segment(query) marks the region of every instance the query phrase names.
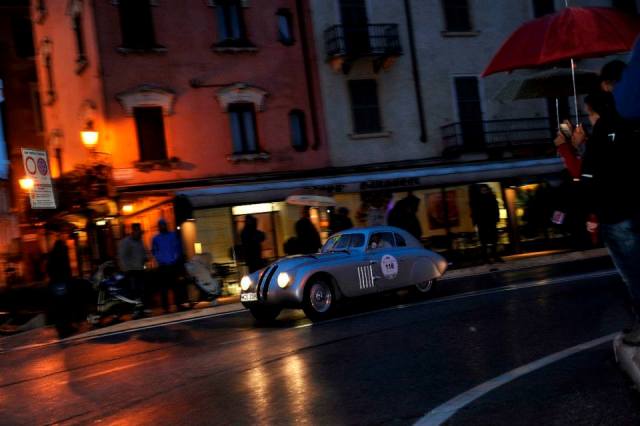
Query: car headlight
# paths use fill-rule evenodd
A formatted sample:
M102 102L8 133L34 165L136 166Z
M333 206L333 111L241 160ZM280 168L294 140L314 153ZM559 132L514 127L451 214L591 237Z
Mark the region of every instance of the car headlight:
M252 283L250 277L245 275L246 276L243 276L240 282L241 289L244 291L247 291L251 285Z
M277 283L280 288L286 288L289 283L290 283L291 279L290 275L286 272L282 272L278 275L277 279Z

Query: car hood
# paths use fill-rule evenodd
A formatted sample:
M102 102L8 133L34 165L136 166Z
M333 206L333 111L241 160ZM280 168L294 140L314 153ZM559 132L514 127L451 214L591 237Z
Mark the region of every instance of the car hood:
M272 264L278 265L278 269L282 271L286 271L310 264L311 263L318 264L325 261L337 259L336 258L348 256L348 254L343 252L336 252L332 253L318 253L310 255L295 255L282 258Z

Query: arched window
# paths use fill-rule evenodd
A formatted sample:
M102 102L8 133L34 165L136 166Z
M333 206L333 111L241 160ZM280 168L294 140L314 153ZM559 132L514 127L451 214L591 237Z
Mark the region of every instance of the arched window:
M306 151L308 147L308 142L306 134L306 130L305 115L302 110L297 109L290 112L289 117L290 126L291 142L293 148L297 151Z

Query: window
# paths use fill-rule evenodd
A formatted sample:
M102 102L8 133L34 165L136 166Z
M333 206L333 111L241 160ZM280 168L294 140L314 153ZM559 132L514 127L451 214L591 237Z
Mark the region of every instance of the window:
M484 149L485 143L485 138L481 99L479 90L478 79L472 76L466 77L454 77L454 83L458 110L458 114L463 140L464 147L470 151L476 151Z
M308 141L306 135L306 131L305 116L303 111L299 110L293 110L289 115L291 138L291 143L293 148L297 151L305 151L308 147Z
M533 5L534 17L540 17L549 14L554 13L555 9L554 0L533 0Z
M446 24L446 30L453 32L463 32L472 30L469 13L468 0L443 0Z
M35 128L38 133L44 133L44 126L40 96L38 88L38 84L34 82L35 83L30 83L30 87L32 104L34 113Z
M637 14L638 12L637 6L636 4L636 0L613 0L612 2L612 6L624 12L631 14Z
M397 247L406 247L407 245L405 239L400 234L394 233L396 244Z
M239 0L221 0L216 2L216 10L219 42L217 44L218 47L241 47L249 45L246 39L245 26L243 16L242 6Z
M375 233L370 237L368 248L373 249L390 248L394 247L394 237L392 233L388 232L381 232Z
M276 14L277 18L278 34L278 39L283 45L290 46L294 44L293 29L293 20L291 12L289 9L279 9Z
M230 116L231 129L234 154L249 154L258 153L258 142L256 128L255 109L253 104L247 103L238 103L229 105L228 111Z
M351 80L348 82L351 101L353 119L354 123L354 132L361 134L381 132L382 128L377 91L377 84L376 80L370 79L364 80Z
M158 47L155 42L151 5L149 0L119 0L119 8L122 39L122 47L126 49L145 50L149 50Z
M136 128L139 149L140 161L148 161L167 160L167 155L166 145L162 107L134 107L133 112Z
M86 68L87 63L83 30L82 9L83 4L81 0L76 0L72 2L71 11L72 26L76 43L77 56L76 59L76 72L79 73Z
M34 44L31 23L29 17L16 17L11 21L13 33L13 39L16 56L23 58L29 58L35 56Z

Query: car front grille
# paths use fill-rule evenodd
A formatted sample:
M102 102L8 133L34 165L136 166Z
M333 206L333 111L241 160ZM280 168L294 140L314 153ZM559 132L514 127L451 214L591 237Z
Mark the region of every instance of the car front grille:
M267 301L267 294L269 285L279 265L273 265L268 267L260 277L258 281L257 290L258 299L261 301Z

